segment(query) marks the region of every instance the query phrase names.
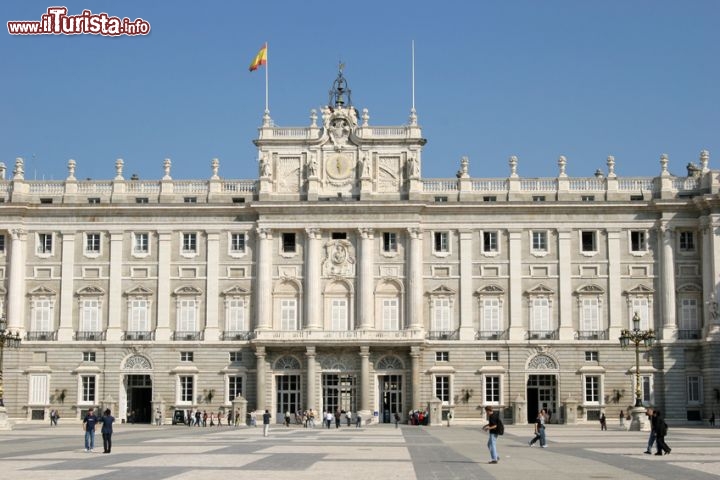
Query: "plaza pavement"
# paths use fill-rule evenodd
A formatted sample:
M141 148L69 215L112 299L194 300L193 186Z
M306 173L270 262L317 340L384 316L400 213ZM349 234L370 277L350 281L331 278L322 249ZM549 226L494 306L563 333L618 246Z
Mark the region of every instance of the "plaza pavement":
M355 479L370 480L403 479L534 479L718 479L720 475L720 429L671 427L667 441L673 450L671 456L644 455L648 433L628 432L612 426L604 433L597 424L578 426L550 425L548 429L548 448L528 447L532 427L507 425L505 435L499 439L500 463L488 464L487 436L478 425L454 425L450 427L421 427L384 425L331 429L273 426L269 437L263 438L261 428L116 425L111 454L84 453L82 425L62 419L59 428L36 422L17 424L12 431L0 431L0 480L116 480L139 479L148 480L305 479L322 480ZM96 433L96 452L102 452L102 438Z

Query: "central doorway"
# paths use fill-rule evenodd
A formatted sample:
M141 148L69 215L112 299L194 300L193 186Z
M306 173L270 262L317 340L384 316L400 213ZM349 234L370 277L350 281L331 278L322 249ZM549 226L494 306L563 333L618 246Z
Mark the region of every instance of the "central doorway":
M323 412L334 412L337 410L356 413L357 409L356 384L356 375L342 374L324 373L322 376L323 400Z
M127 420L131 423L152 423L152 380L150 375L128 375L125 377L127 396Z
M276 400L277 410L275 418L277 423L283 423L285 412L289 412L292 416L301 409L301 380L300 375L278 375L276 378L276 388L277 396Z
M380 417L380 422L385 423L389 423L393 422L393 414L398 413L402 415L402 410L403 406L402 399L402 375L378 375L379 391L379 404L381 408Z
M543 407L550 415L549 420L557 414L557 380L555 375L545 375L529 375L527 385L527 421L531 424L535 422L538 412Z

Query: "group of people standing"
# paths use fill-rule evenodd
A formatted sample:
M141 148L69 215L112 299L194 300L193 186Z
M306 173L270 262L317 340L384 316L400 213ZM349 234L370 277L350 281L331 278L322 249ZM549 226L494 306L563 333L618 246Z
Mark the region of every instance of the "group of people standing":
M113 426L115 419L111 414L111 409L106 409L101 417L97 417L94 412L94 408L90 407L83 421L82 427L83 427L85 442L85 452L90 453L94 452L94 448L95 430L98 423L101 425L101 432L103 440L103 444L104 448L103 453L107 454L111 453Z
M222 426L225 417L222 411L218 411L216 415L212 410L209 414L206 410L201 411L197 410L187 412L185 422L187 426L196 426L200 427L215 426ZM227 426L238 426L240 418L239 416L239 412L234 412L230 410L227 415Z

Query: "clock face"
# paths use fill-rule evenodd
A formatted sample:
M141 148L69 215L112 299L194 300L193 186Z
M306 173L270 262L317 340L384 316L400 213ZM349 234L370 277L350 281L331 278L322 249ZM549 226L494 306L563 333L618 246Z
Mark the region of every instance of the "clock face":
M326 162L326 171L330 177L339 179L348 177L351 173L354 165L352 159L346 156L340 155L330 155Z

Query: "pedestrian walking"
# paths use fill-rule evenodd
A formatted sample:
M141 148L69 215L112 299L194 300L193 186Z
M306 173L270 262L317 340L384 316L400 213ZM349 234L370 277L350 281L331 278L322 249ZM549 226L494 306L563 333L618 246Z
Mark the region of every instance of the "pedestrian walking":
M263 415L263 436L266 437L269 435L270 423L271 416L268 410L266 409L264 414Z
M647 448L645 450L645 455L650 455L652 452L652 448L655 443L655 408L649 408L644 412L647 416L650 423L650 435L648 438Z
M715 415L714 411L713 411L710 418L709 423L710 426L713 427L715 426Z
M356 415L355 424L356 428L360 428L362 425L362 420L361 416L359 412L357 412Z
M336 409L334 416L335 420L335 425L337 430L340 426L341 418L341 413L339 409Z
M601 413L599 421L600 421L601 431L605 430L606 431L607 430L606 417L604 412L602 413Z
M83 420L83 426L85 442L85 452L93 452L94 446L95 430L98 419L94 412L94 408L89 408L87 413Z
M325 420L326 428L329 430L333 420L333 415L331 411L329 409L325 416Z
M546 448L545 417L545 410L541 409L538 413L534 426L534 431L535 437L527 443L532 447L539 439L541 448Z
M57 426L57 421L59 417L57 410L53 409L50 412L50 423L51 427L53 426Z
M348 412L345 412L347 427L350 427L351 425L351 421L352 415L351 411L346 411Z
M399 428L399 426L400 416L398 412L395 412L394 414L394 418L395 428Z
M315 414L312 409L309 409L308 413L307 414L307 420L308 428L314 428L315 426Z
M620 427L624 429L625 425L625 414L623 410L620 410L619 417L619 423Z
M111 414L111 409L106 409L100 419L101 427L101 432L103 440L103 446L104 448L103 453L107 454L111 453L112 443L113 424L115 419Z
M288 426L289 428L291 416L289 411L286 411L284 415L284 422L287 428Z
M497 464L500 460L497 450L497 438L504 433L504 426L499 416L499 412L494 412L492 406L486 406L485 410L488 422L483 428L483 430L488 432L489 436L488 443L487 443L491 458L490 464Z
M659 456L666 455L670 454L672 449L669 447L665 441L666 436L668 431L668 427L660 410L655 410L654 421L654 427L656 438L656 451L655 455Z

